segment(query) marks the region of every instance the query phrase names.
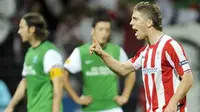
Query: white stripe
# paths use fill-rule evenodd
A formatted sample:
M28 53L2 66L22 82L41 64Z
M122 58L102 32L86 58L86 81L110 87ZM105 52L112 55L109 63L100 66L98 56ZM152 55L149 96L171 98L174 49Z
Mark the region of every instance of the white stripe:
M151 107L151 111L152 109L152 100L153 88L153 84L152 73L150 73L152 72L148 73L148 84L149 82L148 86L149 84L149 89L151 101L151 105L150 103ZM146 68L151 68L152 59L152 55L153 49L149 49L148 56L147 64Z
M137 57L137 59L133 62L130 60L133 66L136 70L141 68L142 67L143 67L144 60L143 56L144 57L148 47L146 47L145 50L140 53L139 57Z
M161 68L162 69L161 65L162 51L166 43L169 39L170 39L172 38L166 35L164 35L160 41L159 46L158 44L157 49L155 57L155 67L159 69L160 70L156 73L155 74L155 79L156 83L155 81L157 94L158 100L158 106L159 108L155 111L157 112L161 112L162 110L162 108L165 104L165 99L164 90L164 86L162 82L162 72Z
M147 95L145 95L146 103L146 109L149 109L150 105L147 98ZM144 84L144 89L146 94L147 93L146 90L145 81L144 77L145 79L144 75L145 75L142 70L142 74L144 74L142 76ZM143 52L141 54L142 57L145 57L145 55L147 51L148 45ZM144 68L144 64L145 58L143 58L142 59L142 68Z
M187 57L185 57L181 48L179 44L175 41L171 41L170 43L174 49L179 59L179 62L181 62L187 59L185 58ZM189 69L190 69L190 68L189 64L186 64L182 66L183 70L184 71L185 71Z

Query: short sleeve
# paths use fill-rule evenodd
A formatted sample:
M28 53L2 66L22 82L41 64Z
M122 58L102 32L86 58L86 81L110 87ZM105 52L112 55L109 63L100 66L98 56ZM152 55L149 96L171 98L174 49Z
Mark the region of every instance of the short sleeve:
M142 66L142 59L143 55L142 57L142 52L145 50L146 46L142 48L136 53L136 55L134 57L129 60L129 62L130 60L135 70L137 70L141 68Z
M25 71L25 62L23 65L22 75L24 78L26 74Z
M119 60L120 62L124 62L128 60L128 57L123 48L120 48L120 56Z
M63 65L63 60L62 55L57 51L52 49L50 50L49 50L45 53L43 62L44 72L47 73L53 68L56 67L62 67Z
M65 61L64 66L68 71L74 74L80 72L81 70L81 63L80 52L78 48L75 48L74 50L67 60Z
M167 49L165 54L166 54L167 59L170 64L177 72L180 76L184 74L186 71L190 70L190 68L186 55L182 46L182 45L173 40L171 42L170 41L168 45L167 43Z

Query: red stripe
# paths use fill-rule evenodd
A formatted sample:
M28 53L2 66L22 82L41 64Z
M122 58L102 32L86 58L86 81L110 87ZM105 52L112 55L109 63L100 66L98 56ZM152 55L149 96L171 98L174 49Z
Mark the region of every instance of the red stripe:
M161 58L162 62L161 60L161 65L165 65L166 66L161 66L162 72L162 81L164 88L165 104L163 108L164 110L167 105L170 99L174 94L173 78L173 69L174 68L170 67L170 63L168 61L164 61L162 60L167 60L165 54L166 49L169 48L169 44L168 44L171 40L171 39L167 41L162 51L162 56Z
M151 100L149 88L148 78L148 74L144 74L144 78L145 88L147 98L149 106L149 109L147 109L148 112L151 108ZM147 65L148 55L149 49L148 47L145 55L144 66L145 69ZM147 107L146 106L146 108L147 108Z
M170 43L167 43L167 50L174 64L175 68L178 73L178 75L182 75L184 72L183 68L181 68L183 67L179 65L180 60L179 59L177 54L175 50L176 49L174 45L173 47Z
M185 108L183 107L181 107L180 110L180 112L185 112Z
M155 74L152 74L153 86L152 100L152 106L154 112L158 107L158 100L156 87L155 80Z
M158 99L156 86L155 81L155 74L152 74L153 88L153 90L152 93L153 91L152 96L152 106L153 110L156 110L158 107ZM154 47L153 48L151 60L151 67L154 68L155 66L155 58L158 45L158 44Z
M184 97L179 103L183 105L180 107L180 112L185 112L186 102L186 97Z
M151 107L151 100L149 88L148 78L148 74L145 74L144 80L145 82L145 89L148 102L149 106L148 112ZM147 107L146 106L146 108L147 108Z

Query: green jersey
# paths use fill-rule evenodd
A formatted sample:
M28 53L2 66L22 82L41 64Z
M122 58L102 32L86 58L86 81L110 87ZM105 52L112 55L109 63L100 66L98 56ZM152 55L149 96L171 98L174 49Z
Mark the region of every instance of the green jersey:
M38 47L34 48L29 48L26 54L24 64L23 72L22 73L24 77L25 75L27 86L27 101L28 99L27 106L28 112L52 112L53 94L53 86L50 77L49 72L52 67L56 65L60 65L60 62L56 61L58 60L52 61L49 59L47 58L51 57L50 54L56 54L56 52L59 56L59 53L56 47L51 43L47 41L43 41ZM49 61L46 60L48 59Z
M102 59L95 54L91 55L89 53L89 48L91 44L89 43L81 46L75 49L73 53L71 55L66 62L64 66L66 68L72 73L77 73L74 71L81 71L83 76L83 84L84 82L83 89L83 95L92 97L92 103L87 106L81 109L85 112L94 112L98 111L107 110L120 107L114 100L114 97L118 95L118 79L117 75L112 72L105 64ZM114 58L118 60L120 60L120 54L121 49L119 46L109 43L105 47L104 51L106 52ZM80 59L81 64L79 66L79 61ZM79 53L79 58L77 56ZM127 60L127 55L125 59Z

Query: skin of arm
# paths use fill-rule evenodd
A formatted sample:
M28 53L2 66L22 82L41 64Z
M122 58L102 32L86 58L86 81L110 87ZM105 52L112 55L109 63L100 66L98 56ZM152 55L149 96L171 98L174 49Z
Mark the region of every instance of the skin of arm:
M121 96L116 96L115 98L116 102L120 105L125 105L123 104L127 103L131 93L133 87L135 83L136 77L136 76L135 72L133 72L129 73L126 77L125 82L125 87L124 88Z
M177 90L170 100L165 110L165 112L176 112L177 110L177 106L180 100L184 98L191 87L192 87L193 83L193 76L191 71L189 71L185 73L181 76L182 79L177 89Z
M82 105L88 105L90 102L91 104L92 98L88 96L79 97L75 90L73 89L70 83L69 78L69 72L66 70L64 70L64 89L67 91L70 96L77 104Z
M76 103L80 104L79 99L79 97L75 91L72 87L69 81L69 72L66 70L64 70L64 89L68 92L70 96Z
M182 79L178 87L176 92L172 97L170 101L175 102L173 103L178 104L179 101L186 96L187 93L192 86L193 84L193 76L191 71L187 72L181 76Z
M135 83L136 77L136 76L135 72L131 72L131 74L130 72L126 78L125 83L125 87L123 91L122 96L125 96L123 97L127 98L127 100L128 100L131 93L133 87Z
M127 75L132 72L135 71L134 67L133 67L131 62L129 61L124 62L122 63L116 60L108 54L102 50L101 46L99 44L96 39L97 38L93 36L93 42L89 49L90 51L91 56L94 53L96 53L104 62L112 71L118 74L123 76Z
M134 67L133 67L131 62L129 61L124 62L122 63L116 60L109 55L105 52L102 50L102 54L101 52L100 56L106 65L112 70L118 74L122 76L126 76L126 75L130 74L130 73L135 71Z
M58 112L60 111L60 107L62 99L63 87L63 73L64 75L63 70L62 68L53 68L50 70L50 74L53 85L53 105L52 112Z
M15 109L14 108L18 103L25 95L26 85L26 80L24 77L20 82L15 93L8 106L6 110L4 111L7 112L11 112Z

